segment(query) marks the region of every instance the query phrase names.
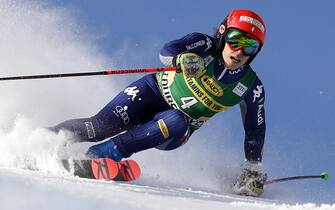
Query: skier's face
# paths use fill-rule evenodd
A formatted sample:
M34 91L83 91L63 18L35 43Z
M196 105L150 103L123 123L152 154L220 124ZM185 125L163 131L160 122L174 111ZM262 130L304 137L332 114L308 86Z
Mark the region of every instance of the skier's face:
M247 62L250 57L251 56L245 56L243 53L243 49L235 50L237 51L232 50L225 42L225 46L222 52L222 57L226 68L231 70L235 70L239 68Z

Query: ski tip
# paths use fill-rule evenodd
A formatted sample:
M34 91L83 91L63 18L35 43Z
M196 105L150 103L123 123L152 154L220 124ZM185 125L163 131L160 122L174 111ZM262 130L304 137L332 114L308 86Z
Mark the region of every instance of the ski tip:
M325 180L328 180L329 179L329 175L328 172L325 172L321 173L321 178Z

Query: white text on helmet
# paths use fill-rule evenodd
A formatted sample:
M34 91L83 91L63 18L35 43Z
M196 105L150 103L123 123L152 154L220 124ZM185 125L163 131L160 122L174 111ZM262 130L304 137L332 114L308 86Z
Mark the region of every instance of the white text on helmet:
M256 26L264 33L265 29L265 28L258 20L248 16L240 16L240 17L239 21L242 22L246 22L252 24Z

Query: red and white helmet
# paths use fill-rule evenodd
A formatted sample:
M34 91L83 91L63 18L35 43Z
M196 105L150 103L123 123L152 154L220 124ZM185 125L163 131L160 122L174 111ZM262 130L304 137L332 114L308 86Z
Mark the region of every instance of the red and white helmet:
M228 14L224 20L219 26L216 31L215 36L216 49L222 51L224 47L225 43L225 37L227 29L231 28L235 28L243 31L260 41L261 45L261 46L258 51L258 53L264 44L266 32L266 28L264 22L261 17L254 12L253 12L249 10L234 10Z

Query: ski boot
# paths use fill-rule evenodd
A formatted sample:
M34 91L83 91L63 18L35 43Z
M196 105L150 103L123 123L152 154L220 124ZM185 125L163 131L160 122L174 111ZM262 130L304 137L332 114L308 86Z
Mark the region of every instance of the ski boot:
M111 139L110 139L105 142L95 145L91 146L86 153L86 156L91 159L104 158L110 158L114 160L116 162L120 162L122 159L123 158L117 147Z
M258 197L263 193L263 187L265 182L267 178L267 174L263 172L261 163L257 162L246 161L243 166L241 174L238 177L233 187L233 191L238 194L243 195Z

